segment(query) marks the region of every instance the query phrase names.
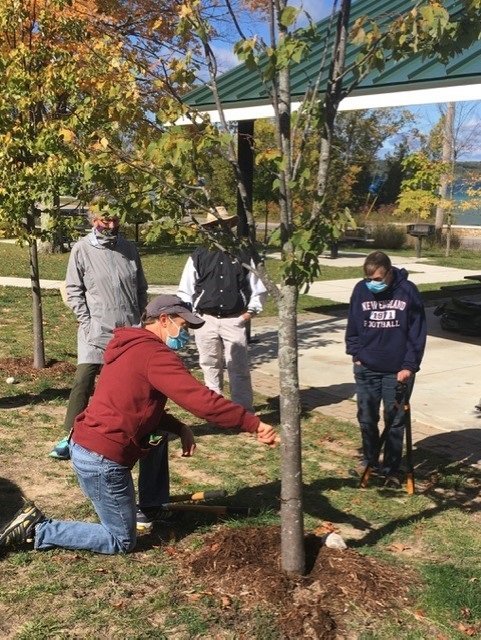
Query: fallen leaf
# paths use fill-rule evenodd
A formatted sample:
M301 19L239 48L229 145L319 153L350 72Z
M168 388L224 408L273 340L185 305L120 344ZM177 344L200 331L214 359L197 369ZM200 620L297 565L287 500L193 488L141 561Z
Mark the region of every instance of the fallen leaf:
M124 601L122 600L115 602L112 603L112 607L117 608L115 609L120 609L124 607Z
M191 602L195 602L199 601L202 597L202 594L200 593L193 593L187 595L187 599Z
M177 554L177 551L175 547L171 546L168 546L163 549L166 554L170 556L173 556Z
M410 548L406 545L402 543L394 543L390 545L389 544L388 549L397 552L402 552Z
M222 608L227 608L231 606L232 602L231 598L229 596L225 595L224 594L221 598L221 604Z
M416 619L419 620L423 620L425 617L425 612L421 610L415 610L413 614Z
M104 568L98 568L94 570L96 571L95 572L104 574L108 573L108 570Z
M474 625L466 625L463 623L459 623L457 627L458 630L466 635L470 637L472 637L476 635L478 630Z
M319 537L323 537L326 533L330 533L337 532L337 530L333 523L329 522L324 522L314 529L314 535L318 536Z

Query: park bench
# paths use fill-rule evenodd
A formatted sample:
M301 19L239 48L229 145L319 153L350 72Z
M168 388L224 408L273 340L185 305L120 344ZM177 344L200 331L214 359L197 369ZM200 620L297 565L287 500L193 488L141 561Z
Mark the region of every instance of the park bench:
M341 236L330 244L330 258L338 258L339 247L342 245L350 245L363 246L368 245L374 242L374 239L369 237L368 229L362 227L356 228L349 228L345 230Z

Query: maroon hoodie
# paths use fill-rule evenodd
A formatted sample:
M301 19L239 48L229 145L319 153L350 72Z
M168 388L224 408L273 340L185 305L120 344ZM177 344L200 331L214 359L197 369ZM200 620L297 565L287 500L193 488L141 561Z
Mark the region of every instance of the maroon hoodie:
M224 428L240 427L243 431L256 432L260 419L238 405L210 390L192 376L176 353L170 349L149 330L136 328L122 328L114 330L114 336L107 346L104 357L105 363L100 374L95 391L86 410L76 418L73 435L73 440L80 445L122 465L132 467L138 459L149 453L148 436L159 429L179 434L182 423L164 410L168 398L196 416Z

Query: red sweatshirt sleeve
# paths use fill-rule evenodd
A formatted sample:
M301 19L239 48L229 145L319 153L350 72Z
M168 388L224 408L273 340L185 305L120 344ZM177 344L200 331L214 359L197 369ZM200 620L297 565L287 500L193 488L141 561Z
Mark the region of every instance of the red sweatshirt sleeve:
M259 418L253 414L248 412L241 406L210 390L203 384L193 377L176 354L166 346L161 345L150 358L147 366L149 383L168 398L187 411L200 418L213 423L222 428L231 428L240 427L243 431L255 432L260 422Z

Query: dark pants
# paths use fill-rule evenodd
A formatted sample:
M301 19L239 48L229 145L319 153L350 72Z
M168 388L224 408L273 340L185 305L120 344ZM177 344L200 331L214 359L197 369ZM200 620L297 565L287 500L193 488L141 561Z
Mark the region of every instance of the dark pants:
M168 442L166 437L157 447L153 447L149 455L139 461L138 496L138 502L141 507L157 507L169 501L169 477L168 454ZM84 363L78 365L75 374L69 399L64 426L67 435L72 430L76 416L80 414L87 406L94 389L96 377L100 372L103 365Z
M95 380L101 369L102 365L98 364L83 363L78 365L74 377L68 403L67 411L64 423L64 429L67 435L71 432L76 416L80 414L87 406L94 389Z
M388 475L398 472L402 459L403 443L405 423L405 414L402 401L398 407L395 402L397 379L397 373L381 373L372 371L362 365L354 364L354 372L356 387L358 411L357 416L361 430L364 464L368 463L374 467L378 466L380 451L380 437L378 425L380 417L380 406L382 400L383 406L384 427L387 431L384 448L382 472ZM412 392L414 381L414 375L407 381L407 393L406 400L408 400Z

